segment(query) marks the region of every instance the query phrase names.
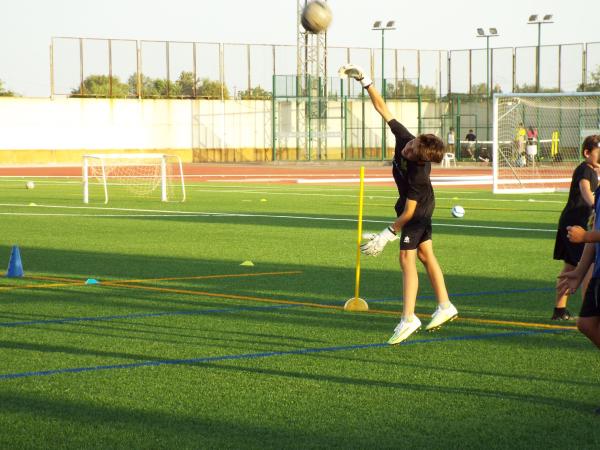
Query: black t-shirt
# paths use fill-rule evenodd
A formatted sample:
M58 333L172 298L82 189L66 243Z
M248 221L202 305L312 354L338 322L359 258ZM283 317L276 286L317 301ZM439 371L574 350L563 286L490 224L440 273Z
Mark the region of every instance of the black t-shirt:
M585 179L589 181L592 193L598 188L598 177L595 171L586 162L582 162L575 170L573 174L567 203L561 214L559 226L564 227L571 225L578 225L587 229L587 224L592 208L586 204L581 193L579 185L580 181Z
M393 175L398 189L399 197L395 207L397 215L400 215L404 209L407 199L416 200L417 206L413 217L408 224L419 223L430 223L435 205L434 194L430 179L431 163L423 161L411 161L405 158L401 153L406 144L410 141L415 138L405 127L393 118L388 124L396 140L394 161L393 162Z
M469 141L476 141L476 135L472 133L468 133L466 136L466 140Z

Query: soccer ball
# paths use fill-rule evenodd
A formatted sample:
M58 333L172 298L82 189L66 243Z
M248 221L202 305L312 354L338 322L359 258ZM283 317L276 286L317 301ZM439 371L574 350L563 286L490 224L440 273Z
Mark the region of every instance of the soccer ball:
M301 22L306 31L313 33L320 33L326 30L331 22L332 18L332 14L331 10L325 1L321 0L314 0L309 2L308 2L303 10L301 18Z
M27 181L26 184L26 189L34 189L35 185L33 181Z
M465 211L463 207L458 205L457 205L453 207L451 211L452 216L456 218L461 218L465 215Z

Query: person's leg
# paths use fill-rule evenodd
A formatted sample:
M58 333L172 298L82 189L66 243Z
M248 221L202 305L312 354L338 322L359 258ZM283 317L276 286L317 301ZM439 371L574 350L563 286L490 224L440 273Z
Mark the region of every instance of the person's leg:
M418 289L418 275L416 265L416 250L400 250L399 262L402 270L403 286L403 309L402 318L412 318L414 315L416 300Z
M417 256L426 269L428 276L435 294L438 304L444 304L449 302L449 298L446 287L442 271L438 261L433 251L433 247L432 240L430 239L419 244L417 251Z
M570 317L570 313L566 310L568 298L568 294L559 291L558 288L559 279L558 278L556 284L555 305L552 320L568 320ZM560 278L562 275L575 269L575 266L565 262L563 268L559 274ZM586 282L586 286L589 281L589 277Z
M437 329L447 322L457 318L458 312L454 305L450 302L443 275L441 268L433 251L433 245L429 234L426 240L420 243L418 247L417 255L419 259L425 267L433 289L435 293L438 306L432 316L432 319L426 327L426 331L432 331Z
M591 317L579 317L577 320L577 327L579 331L583 334L593 343L600 349L600 316L593 316Z
M418 275L416 267L416 249L401 249L399 259L402 270L403 284L403 311L401 320L395 328L394 333L387 342L391 345L398 344L406 339L421 327L421 323L414 313L418 288Z
M589 268L588 271L584 277L581 284L581 294L582 300L584 300L587 289L593 274L594 268L594 264L592 263Z

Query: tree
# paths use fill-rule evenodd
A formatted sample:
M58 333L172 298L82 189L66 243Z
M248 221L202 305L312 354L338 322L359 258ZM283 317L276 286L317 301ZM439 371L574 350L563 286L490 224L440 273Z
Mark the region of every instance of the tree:
M256 86L256 87L246 90L239 92L239 95L242 100L268 100L272 98L272 93L264 89L260 86Z
M118 76L111 77L104 75L90 75L83 80L83 92L81 92L81 86L76 89L71 90L71 97L83 97L85 96L121 98L127 97L129 92L129 88L128 84L121 82ZM111 82L112 84L112 95L111 92Z
M577 91L600 91L600 65L598 65L595 70L590 73L590 78L585 85L581 84L578 86Z
M207 78L203 78L201 82L197 89L197 97L200 97L212 99L221 99L221 95L224 100L229 98L229 93L227 87L223 85L218 81L214 81Z
M402 79L401 80L397 80L395 84L392 83L388 83L386 92L387 98L416 97L419 95L429 97L435 97L437 93L435 88L430 86L418 85L410 79Z
M472 85L471 90L471 94L474 95L486 95L487 93L487 87L486 83L480 83ZM495 93L500 93L502 92L501 87L497 84L493 86L492 90L492 94Z
M11 91L7 90L3 87L3 82L4 81L0 80L0 96L5 97L11 97L15 96L15 93Z
M151 78L141 73L140 77L141 83L142 97L157 98L176 97L181 96L181 87L175 82L166 79L156 78ZM132 74L128 80L129 89L132 93L137 91L137 74Z
M535 92L544 93L552 93L559 92L559 88L546 88L542 87L541 86L539 90L536 90L536 88L535 84L529 84L525 83L521 85L517 84L515 87L515 92L520 93L537 93Z

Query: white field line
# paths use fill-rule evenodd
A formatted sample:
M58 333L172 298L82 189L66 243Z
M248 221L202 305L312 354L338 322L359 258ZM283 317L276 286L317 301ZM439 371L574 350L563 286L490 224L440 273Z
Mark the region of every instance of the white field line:
M287 186L292 191L321 192L326 189L329 192L333 191L340 192L356 192L356 186L340 187L327 186L326 188L318 186L313 187L309 185L303 186L296 185ZM23 183L26 179L35 181L41 185L70 185L74 184L81 185L81 181L63 181L45 180L41 181L36 179L36 177L24 177L23 179L1 180L5 182ZM199 187L195 190L209 190L204 188L229 189L237 188L244 189L248 188L248 184L238 185L233 185L223 186L217 179L217 184L211 184L214 182L206 182L201 185L194 183L189 187ZM467 193L480 193L480 190L464 190L459 190L461 191L443 190L446 194L454 193L463 195ZM371 187L368 192L386 192L395 191L395 187L389 187L383 188ZM278 185L272 186L260 186L259 189L264 190L277 190L282 188ZM562 195L553 193L545 193L542 195ZM230 182L246 181L244 180L231 180ZM89 183L99 185L102 183ZM69 194L72 195L82 195L80 194ZM219 192L217 189L213 192Z
M325 217L317 217L286 215L266 214L232 213L199 212L167 211L142 209L120 208L107 208L79 206L39 205L32 206L21 204L0 204L0 206L6 206L32 208L52 208L67 209L117 211L153 213L152 216L173 217L205 217L209 216L220 217L246 217L271 218L297 220L342 222L357 222L358 219ZM555 229L508 227L476 225L441 223L434 223L433 226L478 229L485 229L515 231L550 232L555 233ZM94 215L88 214L79 216L92 217L116 217L125 215L105 214L100 214ZM6 212L1 215L45 215L42 213L12 213ZM49 216L78 216L78 214L68 213L48 213ZM389 220L362 220L366 223L384 223L389 224ZM132 218L139 214L127 215Z
M493 176L483 175L481 176L458 176L454 177L450 176L444 177L431 177L432 185L491 185L493 180ZM315 184L322 183L327 184L332 183L359 183L360 179L356 178L316 179L301 178L297 179L297 184ZM366 182L394 182L393 177L368 177L363 180Z
M358 198L358 194L329 194L317 193L295 192L277 192L270 190L259 190L237 189L233 190L229 189L209 189L201 187L194 187L192 190L196 192L227 193L234 194L252 194L275 195L306 196L329 197L354 198ZM507 202L538 203L565 204L565 201L549 200L523 199L467 198L460 197L458 200L462 201L491 202ZM389 199L397 199L398 195L375 195L365 194L366 198ZM457 200L452 197L445 197L435 196L436 200ZM460 194L464 192L456 192ZM394 191L392 188L390 191Z

